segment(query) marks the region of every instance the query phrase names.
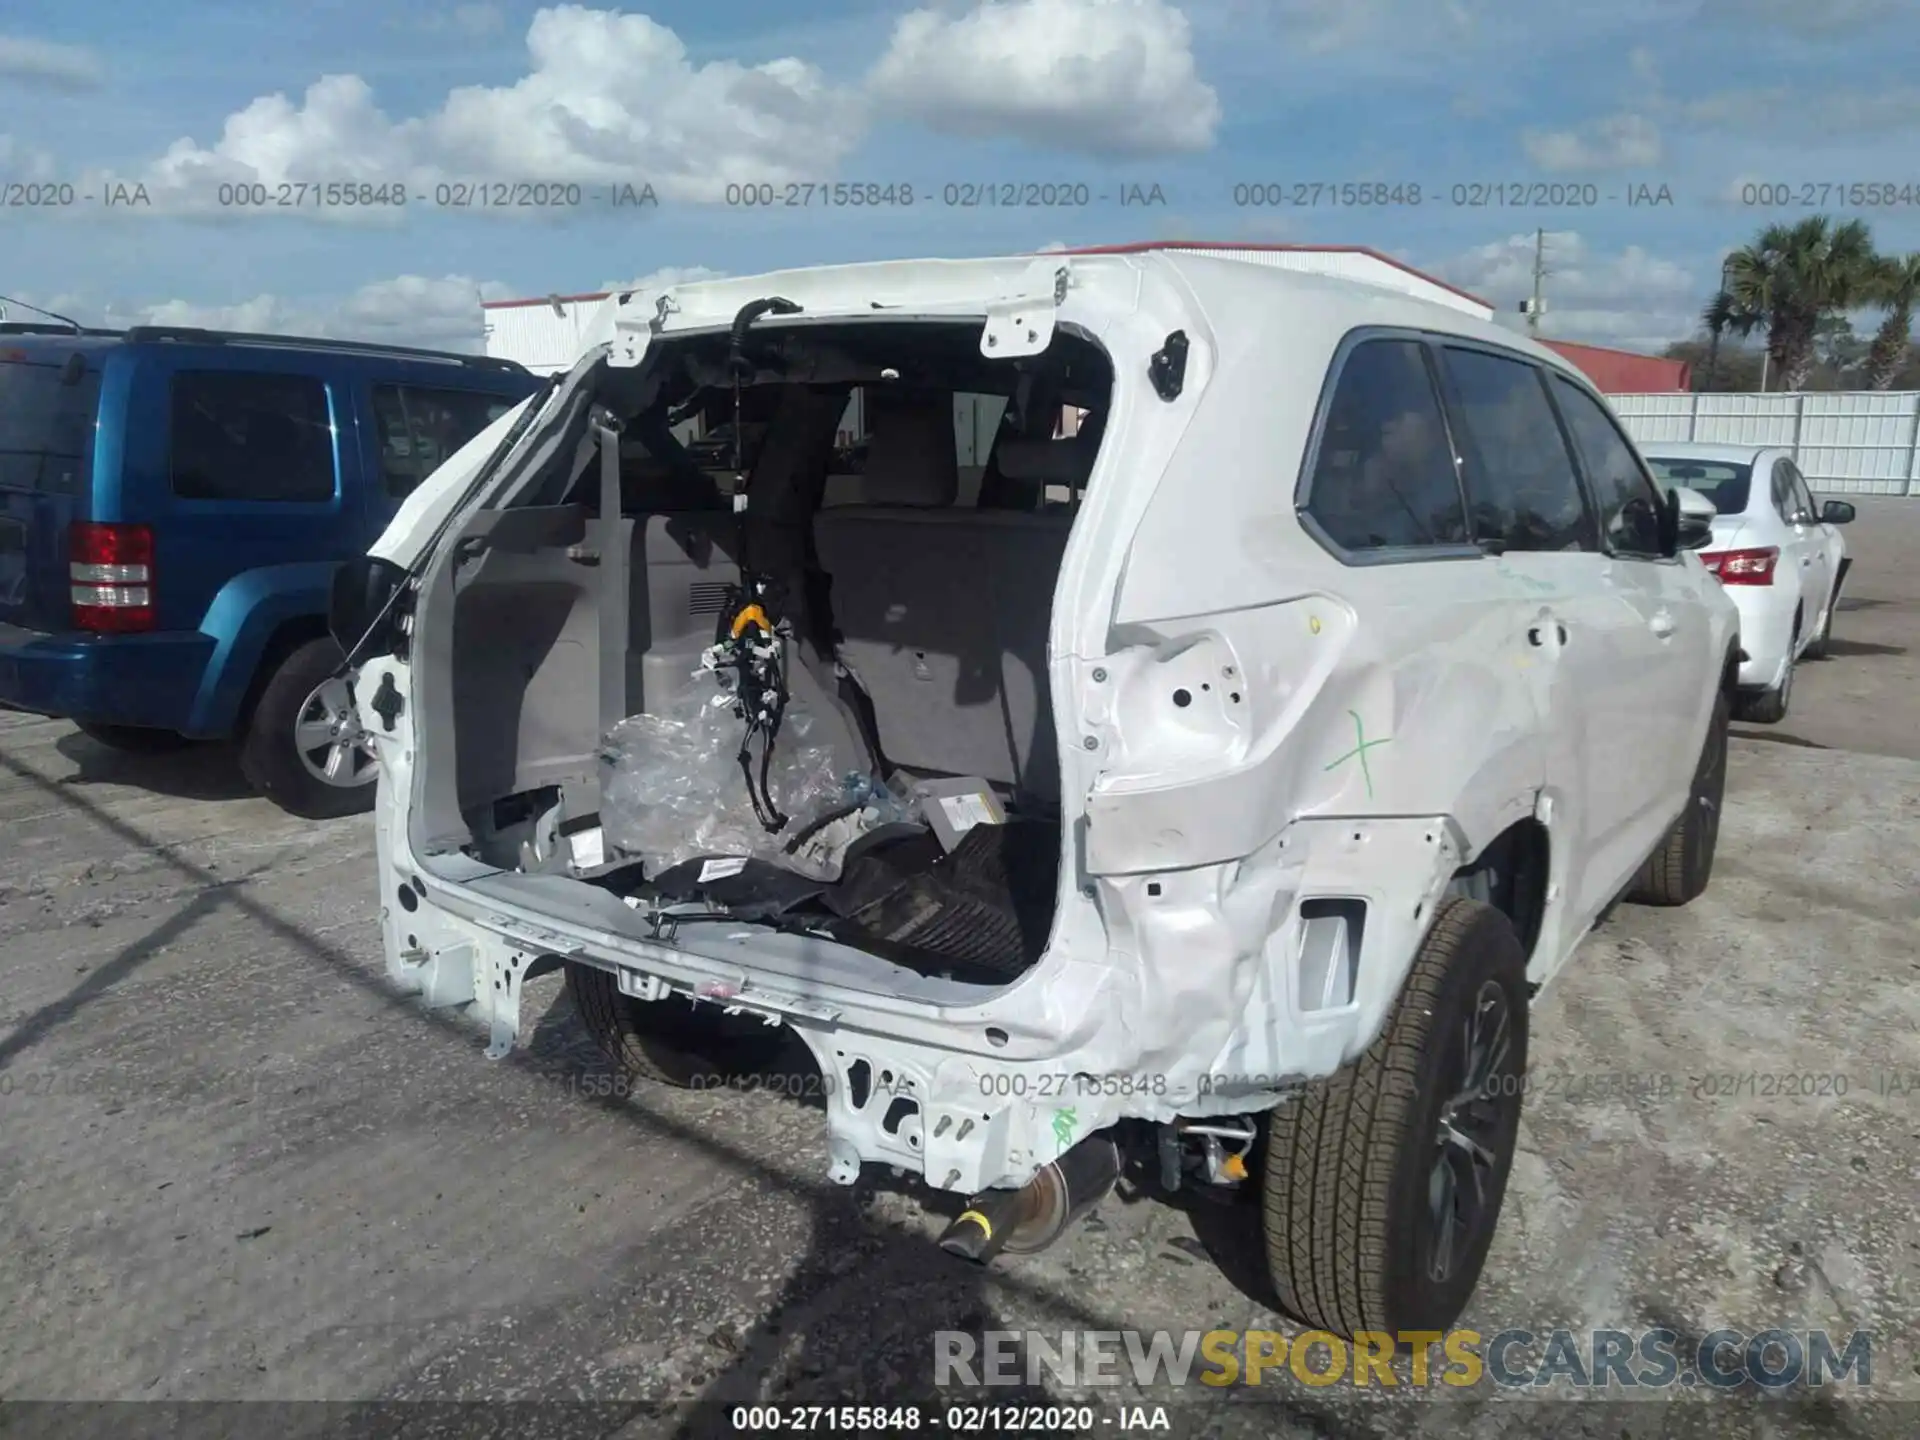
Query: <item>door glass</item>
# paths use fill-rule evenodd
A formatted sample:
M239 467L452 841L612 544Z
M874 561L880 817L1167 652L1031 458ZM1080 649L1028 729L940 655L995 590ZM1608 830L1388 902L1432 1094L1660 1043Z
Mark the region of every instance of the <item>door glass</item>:
M181 498L286 502L331 500L336 490L332 425L326 387L318 379L302 375L230 371L177 373L172 382L171 476L173 492Z
M1794 522L1797 506L1794 496L1790 464L1785 459L1776 462L1773 468L1772 497L1774 507L1782 520L1790 524Z
M1481 351L1448 347L1445 362L1459 403L1460 435L1468 456L1466 480L1476 540L1499 540L1508 551L1598 550L1597 530L1582 493L1571 456L1534 364Z
M1305 509L1337 546L1350 551L1465 544L1470 540L1461 494L1441 412L1422 345L1413 341L1373 340L1356 345L1341 368L1318 446Z
M1618 555L1646 558L1662 558L1659 492L1620 429L1600 403L1570 381L1556 375L1553 382L1561 408L1574 435L1599 512L1601 532L1611 550Z
M1806 523L1812 523L1816 520L1818 511L1805 477L1792 462L1787 462L1791 481L1795 507L1805 519Z
M513 401L484 393L410 386L376 385L373 392L374 411L381 443L381 470L387 492L394 497L404 496L475 435L512 408Z

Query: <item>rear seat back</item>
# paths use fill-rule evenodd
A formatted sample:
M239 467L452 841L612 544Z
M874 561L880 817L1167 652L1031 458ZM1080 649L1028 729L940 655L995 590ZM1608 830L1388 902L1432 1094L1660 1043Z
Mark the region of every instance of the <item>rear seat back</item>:
M1050 801L1059 797L1058 757L1048 688L1047 647L1053 596L1072 516L951 507L956 490L951 421L945 403L917 412L906 405L870 413L873 432L862 490L866 504L822 510L815 520L816 553L832 581L832 610L843 635L842 652L874 700L883 748L890 760L909 767L980 776ZM918 437L903 436L889 426L915 429ZM946 444L933 444L936 422Z
M630 710L661 713L693 684L702 651L714 642L729 587L739 585L737 523L731 513L689 512L636 517L630 579L630 629L627 684ZM810 735L833 747L839 769L864 772L868 767L864 749L812 672L790 655L786 678L793 704L813 718Z

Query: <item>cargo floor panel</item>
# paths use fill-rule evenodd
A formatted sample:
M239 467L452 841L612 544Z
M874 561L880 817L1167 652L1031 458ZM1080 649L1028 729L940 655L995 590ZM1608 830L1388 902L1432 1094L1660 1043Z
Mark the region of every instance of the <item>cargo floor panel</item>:
M861 856L837 887L841 902L856 896L860 902L831 927L839 939L884 951L899 963L974 972L1004 982L1018 977L1038 961L1049 939L1058 871L1060 832L1055 824L1015 820L1002 825L980 824L969 830L955 849L924 864L925 842L907 841Z

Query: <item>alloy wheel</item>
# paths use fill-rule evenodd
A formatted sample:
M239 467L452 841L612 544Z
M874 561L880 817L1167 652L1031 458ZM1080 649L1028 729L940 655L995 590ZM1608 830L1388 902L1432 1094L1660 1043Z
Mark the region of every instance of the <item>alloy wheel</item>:
M334 788L349 789L373 782L377 765L375 753L361 726L350 677L337 676L321 682L303 703L294 726L294 746L304 768L319 781Z
M1490 979L1481 986L1472 1009L1453 1038L1441 1075L1450 1095L1440 1108L1428 1184L1429 1221L1428 1272L1434 1282L1447 1282L1460 1259L1472 1252L1481 1231L1491 1226L1497 1216L1496 1183L1504 1108L1519 1103L1518 1082L1506 1072L1512 1048L1510 1003L1504 987Z

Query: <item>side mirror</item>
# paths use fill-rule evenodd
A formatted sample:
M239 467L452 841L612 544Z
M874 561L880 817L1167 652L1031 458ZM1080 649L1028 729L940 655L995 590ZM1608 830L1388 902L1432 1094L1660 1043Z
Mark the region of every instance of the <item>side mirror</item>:
M395 593L406 578L406 569L385 559L362 555L341 565L334 574L329 595L328 629L344 652L352 654L384 612Z
M1820 519L1823 524L1844 525L1852 522L1856 516L1856 507L1850 502L1830 500L1824 504L1820 513Z
M1656 553L1669 557L1679 554L1679 508L1676 496L1672 490L1657 489L1654 499L1635 496L1623 503L1615 523L1621 535L1645 534L1649 528L1654 532Z
M1700 550L1712 541L1712 523L1717 515L1717 508L1709 498L1690 488L1676 486L1671 492L1676 513L1676 550Z

